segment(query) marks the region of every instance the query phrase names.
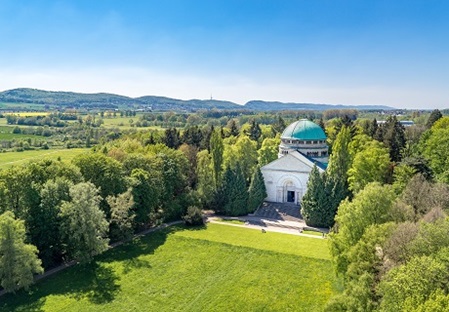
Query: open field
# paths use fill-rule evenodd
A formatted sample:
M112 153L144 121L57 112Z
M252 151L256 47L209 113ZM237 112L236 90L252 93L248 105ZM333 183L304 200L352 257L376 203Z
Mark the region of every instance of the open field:
M15 115L21 117L33 117L42 116L46 116L50 114L50 112L40 111L42 112L21 112L9 113L5 113L5 115Z
M187 229L180 227L174 227L155 232L101 255L94 263L72 267L31 287L29 295L24 291L1 297L0 311L209 311L320 311L331 295L341 291L342 285L334 276L325 240L275 233L263 233L255 230L210 223L207 228Z
M78 155L89 151L89 149L83 148L73 148L75 149L45 150L34 150L19 152L12 152L0 153L0 169L4 169L10 167L14 165L22 164L28 161L33 160L38 160L46 158L51 159L56 159L60 157L62 161L69 161Z

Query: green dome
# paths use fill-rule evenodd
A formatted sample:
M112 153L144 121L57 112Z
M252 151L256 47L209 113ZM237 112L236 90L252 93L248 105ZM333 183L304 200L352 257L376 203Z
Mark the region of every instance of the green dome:
M326 136L322 128L318 125L306 119L302 119L291 124L284 130L282 134L281 139L287 139L308 140L326 140Z

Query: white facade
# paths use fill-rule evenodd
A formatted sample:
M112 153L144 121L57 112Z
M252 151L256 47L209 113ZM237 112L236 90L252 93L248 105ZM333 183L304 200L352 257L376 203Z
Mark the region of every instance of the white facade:
M283 203L288 202L299 204L304 194L305 194L310 173L313 169L314 163L311 159L306 157L298 151L292 151L284 156L262 167L261 171L264 177L267 193L266 201ZM319 172L323 172L322 168L318 165Z

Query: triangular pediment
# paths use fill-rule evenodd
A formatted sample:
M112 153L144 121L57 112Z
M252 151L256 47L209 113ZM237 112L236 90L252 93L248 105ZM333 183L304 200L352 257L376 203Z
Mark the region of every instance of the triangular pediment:
M279 171L300 172L311 172L312 168L313 168L314 164L311 160L305 157L300 153L295 151L288 154L282 157L277 159L261 168L262 171ZM323 170L319 168L320 172Z

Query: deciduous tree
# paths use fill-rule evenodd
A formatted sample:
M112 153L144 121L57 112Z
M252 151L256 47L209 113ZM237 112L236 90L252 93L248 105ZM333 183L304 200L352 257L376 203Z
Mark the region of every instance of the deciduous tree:
M89 182L85 182L74 185L70 190L71 201L64 201L61 206L62 229L64 240L67 245L67 251L70 257L80 261L90 261L94 256L103 252L108 248L108 240L107 236L108 230L108 223L106 220L104 212L100 210L99 205L101 198L98 190L95 185Z
M21 288L27 288L33 281L33 274L43 272L40 261L37 256L38 251L35 246L25 243L25 226L23 221L15 219L14 215L10 210L0 215L0 285L8 292L12 292Z

